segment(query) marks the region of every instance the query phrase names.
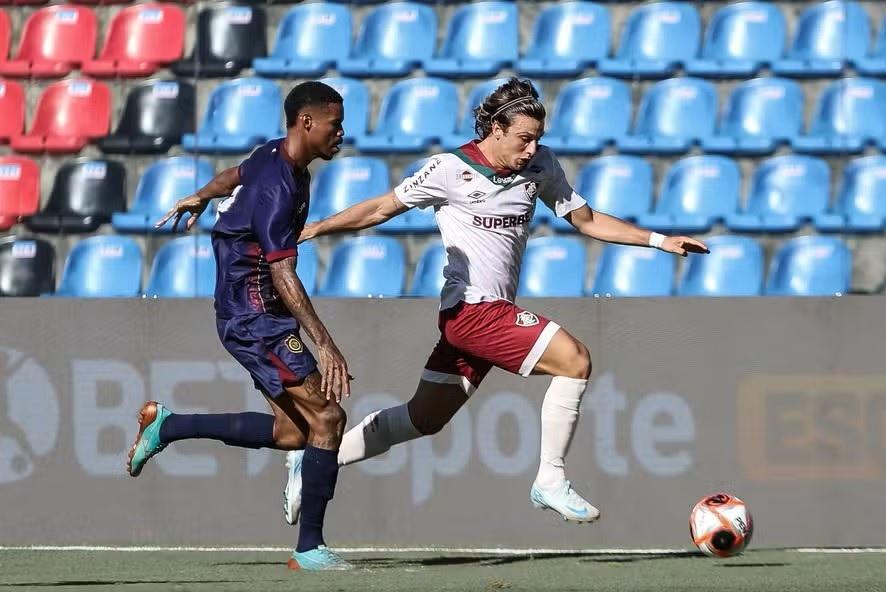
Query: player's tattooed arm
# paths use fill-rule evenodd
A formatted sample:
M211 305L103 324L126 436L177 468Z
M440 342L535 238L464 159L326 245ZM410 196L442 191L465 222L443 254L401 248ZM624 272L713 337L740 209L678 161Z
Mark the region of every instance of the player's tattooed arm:
M180 200L156 223L155 227L160 228L174 216L173 231L175 231L182 217L187 213L191 215L186 224L185 229L190 230L196 222L199 217L205 210L211 200L216 198L230 195L240 183L239 167L231 167L216 175L210 182L193 194Z
M363 201L321 221L305 225L300 235L298 242L303 242L319 236L344 232L358 231L381 224L410 209L395 196L395 192L391 191L380 196Z
M289 257L269 263L273 284L287 307L316 346L318 351L318 359L321 371L321 390L328 400L334 397L337 402L341 401L342 395L350 397L350 378L346 361L317 315L302 283L295 272L295 257Z

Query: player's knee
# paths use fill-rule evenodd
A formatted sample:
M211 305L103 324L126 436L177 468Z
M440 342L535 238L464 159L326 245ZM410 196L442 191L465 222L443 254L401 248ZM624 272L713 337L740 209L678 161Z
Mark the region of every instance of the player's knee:
M571 378L587 380L591 376L592 364L590 354L588 348L581 342L575 340L575 350L570 357L568 367L569 377Z
M330 403L318 412L316 418L319 428L328 434L341 436L344 432L347 418L346 413L342 407L336 403Z
M417 431L426 436L434 435L440 432L448 422L448 418L444 418L433 416L428 417L412 418L413 424Z

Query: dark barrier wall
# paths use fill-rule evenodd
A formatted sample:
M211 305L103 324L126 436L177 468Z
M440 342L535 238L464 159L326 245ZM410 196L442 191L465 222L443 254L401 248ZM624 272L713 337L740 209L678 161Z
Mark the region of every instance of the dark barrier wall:
M553 317L590 346L595 370L584 400L582 420L568 463L573 483L603 510L600 523L568 527L553 515L532 509L527 496L537 465L540 402L549 380L537 377L526 380L495 370L448 429L435 438L410 442L381 458L343 469L331 513L330 540L337 544L571 547L651 547L688 545L687 511L703 494L724 489L745 498L756 519L755 545L827 546L886 545L886 513L879 510L886 495L886 299L877 297L829 299L524 300L529 309ZM211 304L206 301L89 301L53 300L3 300L0 310L0 544L51 543L102 543L287 544L297 532L282 525L283 452L240 450L209 442L176 443L152 461L138 480L125 475L125 454L136 429L136 413L142 401L155 397L180 412L263 410L266 403L217 341ZM351 424L372 410L408 399L437 336L436 302L401 300L320 300L317 308L351 363L355 394L347 404Z

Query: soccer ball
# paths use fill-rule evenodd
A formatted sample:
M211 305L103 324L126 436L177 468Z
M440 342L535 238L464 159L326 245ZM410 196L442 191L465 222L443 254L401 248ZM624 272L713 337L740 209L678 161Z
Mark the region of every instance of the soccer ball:
M691 536L694 543L706 556L729 557L740 554L750 542L753 531L753 521L750 513L742 500L727 493L721 492L706 496L697 502L692 509L689 522Z

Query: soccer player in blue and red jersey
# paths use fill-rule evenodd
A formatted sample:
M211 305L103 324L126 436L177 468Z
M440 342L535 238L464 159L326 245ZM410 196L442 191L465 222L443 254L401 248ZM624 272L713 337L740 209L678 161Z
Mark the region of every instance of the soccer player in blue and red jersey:
M318 317L295 271L298 238L308 214L310 177L306 166L317 157L328 161L340 150L343 134L343 99L334 89L320 82L308 82L295 86L285 100L286 137L268 142L237 167L225 170L194 195L180 201L157 225L161 226L175 216L174 227L187 212L191 215L186 224L189 229L214 197L229 195L218 207L219 216L211 234L217 267L215 302L218 334L225 348L250 372L256 387L265 397L274 413L175 414L157 401L146 402L139 414L139 432L129 453L128 472L138 477L148 459L174 441L197 438L215 439L236 447L305 450L302 459L302 518L298 543L289 564L292 569L349 569L350 565L325 545L322 530L326 507L333 496L338 473L337 455L347 417L340 405L341 395L349 396L349 376L346 361ZM302 327L316 346L320 365L300 338Z

